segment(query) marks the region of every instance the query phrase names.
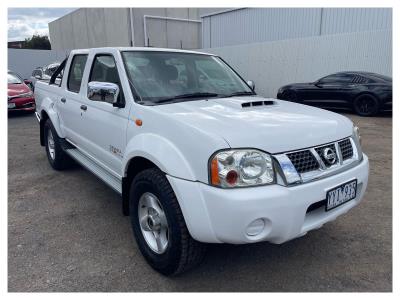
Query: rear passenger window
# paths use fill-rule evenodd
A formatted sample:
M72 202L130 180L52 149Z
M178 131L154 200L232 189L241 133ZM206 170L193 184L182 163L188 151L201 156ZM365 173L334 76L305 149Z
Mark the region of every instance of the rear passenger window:
M366 78L359 75L356 75L353 80L352 83L357 84L363 84L368 83L368 80Z
M79 93L84 70L87 58L87 55L75 55L72 60L72 61L69 73L68 78L67 86L68 90L77 93Z
M102 82L106 82L113 83L118 85L120 90L120 97L123 97L123 92L119 76L117 67L113 56L108 54L102 55L97 55L94 59L92 66L91 73L89 78L89 82L95 81Z

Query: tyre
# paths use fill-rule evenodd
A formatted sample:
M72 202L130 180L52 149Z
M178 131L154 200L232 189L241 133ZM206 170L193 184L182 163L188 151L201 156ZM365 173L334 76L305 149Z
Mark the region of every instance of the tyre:
M194 240L190 235L186 226L183 215L173 190L164 174L158 168L151 168L143 171L136 175L131 184L129 196L129 202L131 223L136 241L141 252L151 267L162 274L167 276L180 274L198 265L202 260L205 254L206 246Z
M285 91L284 91L282 95L282 99L285 100L292 102L298 102L298 97L296 93L296 92L289 90Z
M355 113L361 116L371 116L375 115L379 112L380 108L379 102L377 98L374 96L369 94L365 94L359 96L355 98L353 104L353 108Z
M58 170L62 170L68 168L72 163L71 159L64 151L61 146L61 140L58 135L53 125L49 118L44 125L45 146L48 160L53 169Z

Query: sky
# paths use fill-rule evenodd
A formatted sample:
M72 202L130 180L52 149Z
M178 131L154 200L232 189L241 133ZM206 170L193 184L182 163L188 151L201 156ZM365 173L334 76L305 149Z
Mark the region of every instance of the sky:
M48 23L76 9L77 8L8 8L8 41L13 41L24 40L25 38L30 37L34 34L48 35Z

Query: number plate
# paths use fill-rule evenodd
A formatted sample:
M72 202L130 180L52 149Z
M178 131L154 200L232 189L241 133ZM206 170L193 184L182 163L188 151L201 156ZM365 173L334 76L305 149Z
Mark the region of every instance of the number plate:
M356 198L357 188L357 180L353 180L351 181L343 184L332 189L327 192L326 200L326 211L328 211L337 207L355 198Z
M8 103L8 108L15 108L15 103Z

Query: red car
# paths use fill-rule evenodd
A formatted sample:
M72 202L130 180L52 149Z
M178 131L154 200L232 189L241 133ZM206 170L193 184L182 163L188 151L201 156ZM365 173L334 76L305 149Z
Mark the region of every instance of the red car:
M21 77L15 73L11 72L8 72L8 111L35 111L35 101L33 93L31 89L28 85L30 85L30 81L21 79Z

